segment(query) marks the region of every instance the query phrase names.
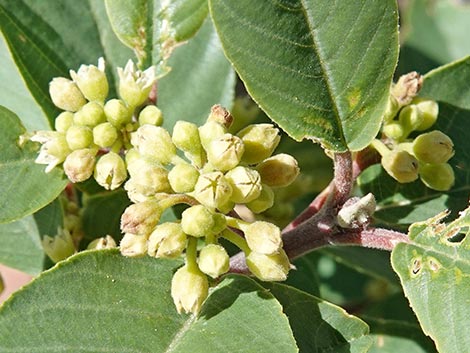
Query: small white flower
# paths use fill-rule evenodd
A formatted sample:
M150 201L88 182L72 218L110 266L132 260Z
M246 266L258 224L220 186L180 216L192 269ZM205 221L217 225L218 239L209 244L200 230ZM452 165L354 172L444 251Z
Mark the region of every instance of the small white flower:
M130 106L135 107L141 105L147 98L157 78L155 66L150 67L144 71L136 70L133 61L129 60L124 69L118 67L117 70L120 81L119 84L119 93L122 99Z
M64 134L54 131L38 131L29 139L33 141L42 143L42 145L38 156L35 161L38 164L46 164L47 166L44 172L48 173L55 167L64 161L68 154L71 152L67 144Z

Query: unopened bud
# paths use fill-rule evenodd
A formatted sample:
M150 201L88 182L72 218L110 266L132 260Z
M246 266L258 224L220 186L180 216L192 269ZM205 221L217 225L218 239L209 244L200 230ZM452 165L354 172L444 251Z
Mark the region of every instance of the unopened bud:
M94 177L98 184L105 188L107 190L113 190L117 188L126 180L127 176L127 172L125 164L122 158L117 154L113 152L108 152L99 159L95 167Z
M265 160L258 165L256 169L257 169L261 177L262 182L272 187L283 187L288 185L293 182L298 175L300 170L297 162L294 157L287 154L278 154Z
M106 148L112 146L116 141L118 137L118 132L116 128L109 122L105 122L98 125L93 128L93 139L94 143L100 147Z
M132 121L132 115L126 105L122 100L118 99L112 99L108 100L104 106L104 111L107 121L114 125L115 127L120 128L125 125Z
M141 155L154 161L164 164L169 164L176 155L176 148L171 139L171 137L167 130L161 127L147 124L139 127L137 131L131 134L131 143L138 151Z
M228 110L220 105L216 105L212 106L211 111L208 118L207 117L207 121L213 121L218 123L222 125L226 128L230 127L233 121L233 117Z
M68 155L63 164L64 171L68 178L71 182L76 183L82 182L90 178L93 174L95 163L96 149L80 149L74 151Z
M87 250L94 250L109 249L114 248L117 246L115 241L110 235L106 235L105 237L98 238L89 243L87 247Z
M86 104L86 100L76 84L72 81L68 79L61 77L57 77L52 80L49 85L49 92L54 105L61 109L66 110L71 112L75 112L79 110L82 106Z
M201 174L199 177L194 189L194 197L202 204L210 208L214 209L229 202L232 192L232 188L229 182L225 179L224 175L220 172L211 172L209 173Z
M172 189L177 193L185 193L193 191L199 176L199 172L196 168L189 164L182 163L174 166L168 174L168 179Z
M375 211L376 205L375 196L370 193L361 198L353 198L347 201L338 213L337 220L340 227L345 228L357 228L362 227L366 225L370 222L370 218Z
M401 123L396 122L392 122L385 124L382 129L382 131L384 135L391 139L395 140L399 140L405 137L406 133Z
M163 211L157 200L149 200L128 206L121 217L121 229L123 233L127 233L148 235L152 232L158 223Z
M206 123L198 128L199 132L200 140L203 147L206 151L212 141L224 135L228 131L223 125L218 123L214 121L207 121Z
M436 164L446 163L454 154L453 142L447 135L438 130L435 130L430 132L419 135L413 142L413 151L416 158L420 161L425 163Z
M416 158L406 151L402 150L394 150L384 155L381 161L382 165L388 174L396 180L401 183L407 183L415 181L418 177L418 162Z
M95 102L90 102L85 104L81 109L74 114L74 123L78 125L88 126L92 128L97 125L106 121L106 118L104 113L103 108L99 103Z
M195 237L204 237L210 235L216 234L221 229L220 225L216 222L220 219L215 217L215 213L211 211L203 205L196 205L188 208L182 213L181 220L181 225L182 229L186 234L191 235Z
M183 121L177 121L174 126L173 130L172 139L173 143L181 150L185 152L185 156L191 160L195 165L201 167L205 162L206 157L205 152L202 146L197 125L189 122Z
M211 165L217 169L221 171L227 171L236 167L240 162L242 156L244 152L244 145L242 141L239 137L227 133L216 139L211 142L206 150L207 152L207 158Z
M154 230L151 234L148 241L148 254L153 257L171 258L179 256L186 247L187 239L187 235L183 231L180 223L167 222L156 226Z
M59 132L64 133L71 127L73 123L74 115L73 113L68 111L64 111L56 117L54 124L55 128L55 130Z
M288 258L285 252L282 249L277 253L270 255L261 254L253 251L246 257L246 262L249 269L257 278L263 281L283 281L287 279L287 275L290 269L290 263Z
M416 129L417 131L421 131L429 129L436 121L438 117L439 109L438 103L436 101L419 98L414 98L413 102L417 107L420 112L422 119L421 123Z
M420 164L419 169L419 174L422 181L426 186L434 190L441 191L448 191L454 185L455 181L455 175L452 167L447 163L440 164Z
M247 167L238 166L226 173L225 178L228 180L232 187L232 191L231 200L236 203L247 203L255 199L260 195L262 187L261 184L261 179L259 173L255 170L251 169Z
M146 255L147 251L147 237L143 235L138 235L129 233L125 233L119 244L120 251L123 256L130 257L142 257Z
M208 295L208 290L209 286L207 276L196 267L195 268L185 265L176 271L172 279L171 288L171 295L179 314L183 312L197 314Z
M229 257L225 249L221 245L215 244L209 244L201 249L199 256L198 265L201 271L213 278L216 278L229 271Z
M68 145L71 150L83 149L89 147L93 142L93 134L91 129L86 126L77 125L73 125L66 131L66 140Z
M262 183L262 187L260 195L255 199L247 203L246 206L253 212L257 214L265 211L272 207L274 203L274 200L275 196L273 190L268 186Z
M254 124L246 127L237 134L242 140L245 147L245 151L242 158L242 161L248 164L256 164L271 156L274 150L279 145L280 139L279 130L271 124Z
M400 111L399 118L399 122L403 127L405 134L404 138L406 138L410 132L417 130L420 125L421 125L423 121L423 117L421 113L416 105L411 104L405 107Z
M279 228L275 225L271 223L263 221L256 221L246 226L242 227L247 242L250 249L258 253L267 255L271 255L279 252L282 247L282 243L281 232Z
M67 258L75 253L75 249L72 238L68 230L59 228L57 236L51 237L47 235L42 239L42 245L44 250L51 260L55 263L63 260Z
M149 125L160 126L163 124L163 115L161 111L157 106L153 105L147 105L139 114L138 121L140 125L151 124Z
M391 90L391 94L395 97L400 107L410 104L413 99L418 93L421 88L423 83L423 77L416 72L411 72L401 76L396 84L394 84Z
M168 179L168 171L158 163L146 161L145 159L140 158L129 164L128 168L131 178L126 183L124 188L128 193L129 198L134 202L142 202L158 193L162 192L166 193L171 191L170 185Z
M105 72L104 61L101 57L98 62L99 67L92 65L81 65L77 73L76 71L70 70L70 75L75 82L78 86L80 90L83 94L89 101L93 101L104 102L108 94L109 87Z

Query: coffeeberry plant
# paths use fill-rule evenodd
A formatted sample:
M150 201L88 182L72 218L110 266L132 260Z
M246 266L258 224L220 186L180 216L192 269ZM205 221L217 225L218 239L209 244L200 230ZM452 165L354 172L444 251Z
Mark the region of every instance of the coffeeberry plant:
M469 31L470 7L450 0L374 1L268 1L228 0L120 1L0 1L1 57L1 157L0 262L35 277L0 306L0 352L412 352L469 352L467 329L470 264L469 151L470 129L470 47L454 39ZM0 292L9 287L9 278L0 278ZM459 23L451 37L442 24L449 25Z

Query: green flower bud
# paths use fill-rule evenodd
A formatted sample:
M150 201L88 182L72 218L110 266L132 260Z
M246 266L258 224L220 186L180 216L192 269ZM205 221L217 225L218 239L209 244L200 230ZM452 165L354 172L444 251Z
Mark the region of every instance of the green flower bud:
M71 150L83 149L89 147L93 142L93 134L91 129L85 126L77 125L73 125L67 130L66 135L66 140L68 145Z
M237 134L242 140L245 147L245 151L242 158L242 161L248 164L256 164L271 156L274 150L278 145L280 141L279 129L275 128L272 124L254 124L246 127Z
M80 149L74 151L67 156L65 160L63 165L64 171L68 178L71 182L76 183L82 182L90 178L93 174L95 163L96 149Z
M199 173L197 169L191 165L186 163L182 163L174 166L168 175L168 180L170 184L172 189L177 193L185 193L193 191L197 181L199 177Z
M73 112L77 111L86 104L86 100L76 84L72 81L68 79L61 77L57 77L52 80L49 85L49 92L54 105L61 109Z
M73 243L73 240L68 230L59 228L58 230L58 234L53 237L46 235L42 240L42 245L44 250L51 260L55 263L63 260L67 258L75 253L75 247Z
M199 177L194 189L194 197L202 204L210 208L214 209L225 204L229 202L232 192L232 188L229 182L225 179L224 175L220 172L212 172L208 173L202 174Z
M115 241L110 235L106 235L105 237L98 238L89 243L87 247L87 250L95 250L108 249L115 248L117 245Z
M238 166L226 173L225 177L232 186L232 190L231 201L238 203L246 203L251 201L255 199L260 195L262 187L261 184L261 179L259 173L255 170L251 169L247 167Z
M116 128L120 128L125 125L132 122L132 114L123 101L118 99L111 99L106 102L104 106L104 111L107 121L114 125Z
M426 186L434 190L441 191L447 191L454 185L455 179L455 175L452 167L447 163L440 164L420 164L419 169L419 174L422 181Z
M250 271L259 279L263 281L283 281L287 279L287 275L290 269L290 265L289 260L285 252L281 249L278 253L270 255L261 254L253 251L246 257L246 263Z
M376 204L375 198L373 194L370 193L361 198L356 197L350 199L346 202L338 213L337 217L337 221L340 227L345 228L357 228L362 227L368 224L373 213L375 212Z
M438 103L432 100L428 100L420 98L416 98L412 101L417 107L419 111L422 118L420 125L416 127L416 131L421 131L429 129L436 121L438 117L439 109Z
M122 255L128 257L144 257L147 253L147 237L143 235L137 235L129 233L126 233L121 240L119 247Z
M64 134L56 132L51 131L46 134L41 134L41 132L37 133L31 137L31 141L34 141L43 143L40 150L39 154L34 163L41 164L46 164L47 166L44 172L48 173L56 166L64 161L67 156L71 152L69 148L66 140Z
M197 314L208 295L208 290L209 286L207 277L197 267L193 268L186 265L176 271L173 277L171 285L171 295L178 312L179 313L183 312Z
M164 128L147 124L139 127L136 132L131 134L131 143L143 157L164 164L169 164L176 155L176 148L172 141L169 133Z
M221 245L215 244L209 244L202 248L199 255L198 265L201 271L206 274L212 277L212 278L216 278L229 271L229 257L225 249Z
M211 142L206 150L207 152L207 158L210 164L217 169L221 171L227 171L237 166L240 162L242 156L244 152L244 145L242 141L239 137L227 133L216 139Z
M416 158L420 161L425 163L436 164L446 163L454 154L453 143L451 139L445 134L438 130L436 130L419 135L413 142L413 151Z
M99 103L95 102L90 102L85 104L81 109L74 114L74 123L77 125L81 125L86 126L93 127L97 125L106 121L106 119L103 108Z
M400 140L406 136L404 135L407 135L401 123L396 122L392 122L385 124L382 128L382 133L383 131L384 135L391 139L398 140Z
M154 196L158 193L167 193L171 191L171 188L168 179L168 172L164 167L157 163L149 162L142 158L134 161L128 166L129 173L131 177L126 183L124 187L127 192L130 199L134 202L141 202L146 200L150 197Z
M213 121L218 123L222 125L226 128L230 127L233 121L233 117L227 109L218 104L211 107L211 111L208 118L207 117L207 121Z
M153 200L133 204L127 207L121 217L121 229L123 233L142 234L147 235L151 233L159 222L163 210L157 201Z
M215 213L211 211L203 205L196 205L188 208L182 213L181 218L181 225L183 232L189 235L196 237L204 237L210 235L216 234L217 231L219 231L220 225L216 221Z
M383 120L385 124L392 122L392 121L396 115L400 108L400 106L396 98L391 95L390 94L387 104L386 110L383 116Z
M177 121L174 126L173 130L172 139L173 143L181 150L185 152L185 156L193 162L197 167L202 167L205 162L206 157L205 152L202 146L197 125L189 122L181 121Z
M416 130L421 125L423 121L423 117L416 105L408 105L403 108L400 112L399 117L399 121L403 128L404 132L404 138L406 138L410 132Z
M246 240L250 249L258 253L267 255L271 255L277 253L281 250L282 246L282 241L280 228L275 225L271 223L263 221L256 221L246 226L243 226L242 229L245 235Z
M298 175L300 170L297 162L294 157L287 154L278 154L267 159L260 163L256 168L260 174L262 182L272 187L283 187L288 185L292 183Z
M149 125L160 126L163 124L163 115L161 111L157 106L153 105L147 105L139 114L138 121L140 125L151 124Z
M105 188L107 190L113 190L117 188L125 181L127 177L127 173L125 164L122 158L117 154L113 152L108 152L99 159L95 167L94 177L98 184Z
M157 78L156 77L155 67L153 66L144 71L135 70L133 62L130 59L123 70L122 68L117 68L119 79L119 87L118 85L119 96L131 107L135 107L139 106L145 102Z
M255 199L247 203L246 202L246 206L253 212L257 214L261 213L267 210L272 207L274 203L275 195L273 191L268 185L262 184L261 194Z
M55 128L56 131L64 133L72 126L74 117L74 114L68 111L65 111L58 115L55 120L54 124Z
M187 239L187 235L183 232L181 224L177 223L167 222L157 226L151 234L148 241L148 255L153 257L172 258L180 256L183 251L186 247Z
M222 125L214 121L207 121L205 124L199 127L199 134L201 143L203 147L207 150L211 142L216 139L224 135L228 130Z
M100 147L106 148L111 146L115 143L118 138L118 132L116 128L109 122L105 122L98 125L93 128L93 139L94 143Z
M418 177L418 162L416 158L406 151L402 150L395 150L391 151L383 156L381 161L382 165L388 174L396 180L401 183L407 183L415 181Z
M98 67L91 65L81 65L77 73L76 71L70 70L70 75L79 88L82 93L89 101L93 101L104 102L108 94L109 87L105 72L105 63L103 58L98 59Z

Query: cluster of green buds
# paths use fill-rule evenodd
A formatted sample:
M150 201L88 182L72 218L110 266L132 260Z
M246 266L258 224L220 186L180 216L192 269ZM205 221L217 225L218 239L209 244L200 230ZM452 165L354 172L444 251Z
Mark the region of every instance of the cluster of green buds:
M163 119L161 110L147 99L155 80L154 70L138 71L130 61L124 69L118 68L119 80L118 91L120 99L105 100L108 94L108 84L104 70L104 64L101 59L98 66L81 66L77 73L71 71L71 79L57 78L50 83L50 94L55 105L64 110L57 118L55 124L56 131L39 131L30 138L42 144L36 163L47 164L46 173L61 164L68 178L74 183L82 182L92 177L107 190L113 190L123 185L132 203L121 216L121 230L124 235L119 245L122 255L131 257L150 256L158 258L185 257L185 265L174 274L171 292L178 312L197 313L208 294L209 280L229 272L229 255L219 240L224 238L236 245L245 253L248 267L255 276L264 281L284 281L290 268L289 260L282 247L281 231L277 226L266 221L245 222L234 210L236 206L251 210L251 214L260 214L273 206L275 189L290 185L299 174L298 162L290 155L273 153L280 141L280 131L271 124L252 124L236 131L232 127L233 117L224 107L214 105L205 123L201 127L186 121L177 121L171 133L162 127ZM186 207L179 220L161 223L160 219L165 210L180 204ZM88 248L96 249L116 246L113 239L106 237L92 242Z
M454 171L448 161L454 154L453 142L450 137L438 130L420 133L431 128L437 120L439 110L438 103L432 100L415 97L422 85L422 78L415 72L400 77L397 83L392 86L388 109L385 115L382 130L385 139L382 141L377 139L372 142L372 146L379 152L382 157L381 162L386 172L400 183L407 183L412 182L420 178L427 187L440 191L448 191L453 185L455 180ZM412 133L414 138L409 138Z
M58 108L65 110L55 118L55 131L37 131L30 139L42 144L36 163L47 165L46 173L61 163L68 178L74 183L82 182L93 176L97 183L108 190L117 189L127 178L126 165L122 156L122 150L128 148L130 134L139 127L135 117L139 108L146 100L156 80L154 67L142 72L135 69L131 60L124 69L118 67L119 81L119 94L121 99L107 99L109 87L105 71L104 59L100 58L97 65L82 65L77 72L70 70L71 79L63 77L54 78L50 83L49 90L52 101ZM143 114L146 119L161 124L161 114L155 106L152 113L141 111L139 117Z

